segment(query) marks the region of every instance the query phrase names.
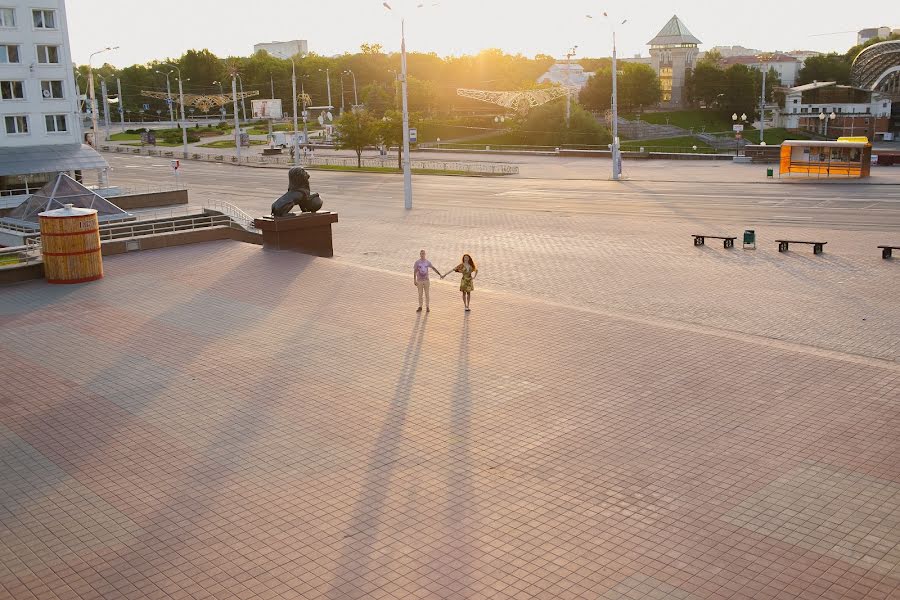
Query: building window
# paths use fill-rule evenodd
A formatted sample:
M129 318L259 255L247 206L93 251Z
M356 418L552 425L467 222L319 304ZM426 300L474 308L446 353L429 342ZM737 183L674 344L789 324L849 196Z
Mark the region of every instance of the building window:
M19 49L18 45L7 44L5 45L0 45L0 64L17 64L20 62Z
M871 112L871 107L866 107L866 114L870 114Z
M793 110L793 114L797 114L798 110L797 107L794 107Z
M802 107L801 109L801 113L806 114L810 111L809 110L807 107Z
M0 81L0 97L3 100L21 100L25 99L24 90L24 81Z
M16 26L15 17L15 10L11 8L0 7L0 27L5 28L13 28Z
M45 115L46 129L48 133L59 133L67 131L66 115L62 114L58 114L54 115Z
M7 134L28 134L28 121L27 116L22 115L20 116L6 116L5 119L6 130Z
M63 92L63 85L62 81L56 80L49 81L41 81L42 96L46 99L60 99L64 97Z
M32 11L33 15L33 23L35 29L56 29L56 17L55 10L43 9L36 9Z
M43 45L38 45L37 48L38 63L45 64L59 64L59 59L60 55L59 50L59 46Z
M798 99L796 98L794 98L793 101L794 104L797 104L798 103Z

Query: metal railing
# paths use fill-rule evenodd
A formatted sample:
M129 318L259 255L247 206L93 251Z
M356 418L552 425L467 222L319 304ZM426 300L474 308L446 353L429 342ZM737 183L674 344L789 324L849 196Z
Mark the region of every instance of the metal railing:
M208 209L219 212L228 217L235 223L239 225L246 230L255 232L259 230L254 225L254 218L236 206L226 202L215 200L208 200L204 202L203 206Z
M249 165L272 165L290 167L295 163L289 155L281 156L246 155L239 158L231 155L190 152L149 150L139 147L99 145L98 149L102 151L195 160L218 163ZM411 168L418 170L445 170L477 174L510 175L519 173L518 165L478 162L423 160L411 160ZM357 167L357 160L351 157L329 157L307 156L301 158L301 166L323 166ZM378 158L362 158L362 167L397 168L397 158Z
M224 215L215 215L207 214L160 221L139 221L107 227L100 230L100 241L123 240L142 236L202 229L217 226L234 226L231 218Z
M25 245L4 248L0 248L0 267L21 264L28 264L41 260L41 247L40 238L25 239Z

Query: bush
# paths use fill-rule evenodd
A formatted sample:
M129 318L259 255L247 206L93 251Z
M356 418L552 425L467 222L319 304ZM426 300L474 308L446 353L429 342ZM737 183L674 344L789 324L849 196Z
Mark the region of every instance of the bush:
M150 130L146 128L139 128L137 129L129 129L125 130L125 134L138 135L148 131Z
M182 142L182 134L180 130L167 130L162 134L161 139L164 143L171 143L173 144ZM200 142L200 136L195 132L187 128L187 139L188 143Z

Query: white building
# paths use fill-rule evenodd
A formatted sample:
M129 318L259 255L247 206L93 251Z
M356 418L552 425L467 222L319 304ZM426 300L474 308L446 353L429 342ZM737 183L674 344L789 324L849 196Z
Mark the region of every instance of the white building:
M833 138L844 136L863 136L873 139L889 131L892 103L889 96L868 90L844 85L838 85L834 82L815 82L786 90L783 106L779 108L776 118L778 126L791 130L808 132Z
M742 64L750 68L768 72L773 69L778 75L781 85L791 87L795 85L803 64L801 60L789 54L777 53L763 55L743 56L733 56L722 60L720 64L725 68L737 64Z
M584 71L583 67L579 64L575 63L556 63L537 79L537 82L544 84L548 83L576 87L580 89L586 85L593 73Z
M103 158L91 148L82 144L83 138L77 106L78 102L70 49L64 0L0 0L0 208L17 205L28 195L61 172L68 172L78 176L84 170L107 170L108 166Z
M881 27L866 28L858 31L857 44L860 45L866 43L871 40L877 38L886 38L890 36L892 32L892 28L885 26L879 26Z
M282 59L288 59L297 55L304 55L308 53L308 45L306 40L291 40L289 41L276 41L264 43L259 43L254 45L254 54L262 49L274 57Z

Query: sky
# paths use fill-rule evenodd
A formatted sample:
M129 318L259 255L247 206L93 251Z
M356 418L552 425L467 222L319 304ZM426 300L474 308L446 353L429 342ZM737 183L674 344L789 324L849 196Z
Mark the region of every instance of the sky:
M442 0L435 4L428 0L392 0L389 13L380 0L254 0L66 0L73 56L75 63L86 64L89 54L108 45L120 48L105 55L102 60L119 67L180 55L186 50L207 48L218 56L251 55L254 43L295 39L307 39L310 51L327 56L357 51L362 43L381 43L387 52L400 49L400 15L405 13L408 51L434 52L442 56L476 53L488 47L531 56L540 53L563 58L567 50L577 45L576 56L598 57L611 55L611 30L608 19L586 19L585 14L601 15L605 10L618 23L628 20L616 30L619 56L648 55L647 43L675 13L702 43L701 50L717 45L738 45L768 51L810 50L843 52L855 43L857 29L884 25L900 28L900 3L895 0L865 0L865 10L846 10L835 0L810 3L764 0L753 2L731 2L659 0L606 1L560 0L551 3L532 0Z

